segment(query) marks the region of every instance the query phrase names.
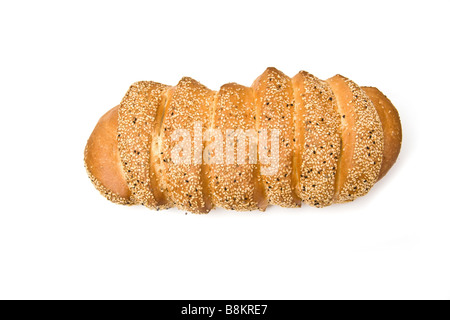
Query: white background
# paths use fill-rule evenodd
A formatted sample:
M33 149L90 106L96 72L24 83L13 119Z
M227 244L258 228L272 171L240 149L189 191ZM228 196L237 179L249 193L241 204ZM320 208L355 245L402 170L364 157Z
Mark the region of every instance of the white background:
M0 5L1 183L0 232L0 298L119 299L387 299L450 298L450 210L446 209L449 196L449 71L449 1L240 1L170 1L2 1ZM384 179L366 196L352 203L317 209L305 206L300 209L269 208L265 213L240 213L217 210L208 215L194 215L175 210L155 212L142 207L129 207L112 204L99 195L87 177L83 164L84 146L99 117L119 102L132 82L150 80L175 85L182 76L191 76L216 91L223 83L235 81L248 86L267 66L274 66L291 76L303 69L325 79L339 72L361 85L376 86L389 97L400 112L405 139L398 162Z

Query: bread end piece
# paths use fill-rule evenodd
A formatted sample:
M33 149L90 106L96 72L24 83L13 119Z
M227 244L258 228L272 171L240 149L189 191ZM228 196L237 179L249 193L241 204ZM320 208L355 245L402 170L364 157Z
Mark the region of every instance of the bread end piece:
M84 157L85 164L89 177L96 188L104 196L109 200L115 203L131 205L133 202L130 197L131 193L128 187L123 173L122 166L118 150L117 136L118 118L118 106L109 111L101 117L88 140L85 150Z
M362 87L373 103L377 111L382 124L384 139L384 147L382 164L377 182L384 177L396 161L401 148L402 138L402 131L399 113L391 102L381 91L374 87Z

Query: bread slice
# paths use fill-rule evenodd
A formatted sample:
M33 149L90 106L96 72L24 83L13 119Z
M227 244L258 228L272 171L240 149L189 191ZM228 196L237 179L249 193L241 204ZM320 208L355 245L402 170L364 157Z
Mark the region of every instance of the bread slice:
M157 111L161 104L163 92L167 86L157 83L149 81L141 81L133 84L130 88L120 104L119 112L118 131L117 139L119 151L127 183L131 192L131 196L136 203L140 203L150 208L155 209L159 208L160 204L155 198L153 190L158 188L158 186L152 185L150 161L152 132L155 124L155 119Z
M210 164L208 180L213 202L217 206L227 209L243 211L259 209L264 210L267 204L264 198L262 187L257 171L258 167L256 163L256 151L251 155L250 153L257 150L257 136L250 129L254 131L256 120L253 91L251 88L239 85L235 83L230 83L222 86L216 95L210 124L211 132L205 139L209 139L204 152L206 162Z
M267 153L270 158L278 155L277 167L275 171L265 174L265 171L274 167L273 163L266 164L260 163L260 172L265 188L266 197L269 203L285 207L298 207L302 204L300 198L295 194L292 181L292 162L294 154L294 96L292 83L290 78L280 71L274 68L267 68L263 74L256 79L252 86L255 92L255 103L258 110L257 127L258 132L262 132L262 130L267 130ZM278 145L278 151L271 143L271 138L277 131L279 134ZM261 153L265 152L260 136L259 141L259 155L261 160Z
M401 124L398 112L391 102L381 91L374 87L361 87L369 97L376 109L382 123L384 142L383 157L380 172L377 181L383 178L396 161L400 151L402 139L402 133Z
M299 170L295 172L298 176L297 192L302 200L310 205L318 207L328 206L333 202L334 186L341 143L340 122L335 95L327 83L304 71L300 71L293 79L296 98L296 102L299 106L297 111L299 120L296 124L300 133L298 146L302 153L293 165Z
M118 113L119 105L110 110L100 118L87 143L84 154L84 160L86 169L89 177L98 191L109 200L115 203L130 205L135 203L131 197L131 193L128 187L124 173L118 150L117 132L118 122Z
M203 143L201 139L202 132L207 128L214 97L214 92L193 79L184 76L175 87L168 91L165 115L162 120L161 135L162 154L164 169L162 178L165 182L169 196L174 203L179 209L199 213L208 213L213 207L206 177L205 167L201 158L203 147ZM182 136L174 140L172 134L182 134L182 132L189 134L191 144L184 145L189 149L182 152L190 152L189 163L178 163L173 157L172 152L178 152ZM196 145L194 133L196 125L200 125L200 141ZM200 155L200 163L195 162ZM178 154L182 157L183 153Z
M341 154L339 158L334 201L336 202L346 202L351 201L358 197L366 194L377 180L380 172L383 150L383 131L380 119L376 110L372 102L364 91L352 81L340 75L337 75L327 80L332 89L337 100L338 111L341 116L342 128L342 143Z

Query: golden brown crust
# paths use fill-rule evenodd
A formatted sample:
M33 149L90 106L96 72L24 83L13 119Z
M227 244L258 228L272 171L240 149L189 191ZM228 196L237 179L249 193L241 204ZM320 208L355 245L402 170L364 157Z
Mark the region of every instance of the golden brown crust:
M223 141L218 145L212 132L207 138L208 142L204 153L206 157L205 161L210 164L208 181L212 196L212 200L215 205L227 209L243 211L260 209L258 204L261 200L256 191L259 183L255 175L257 168L256 164L249 163L248 152L241 163L236 163L238 159L238 144L244 141L246 149L251 138L246 135L246 130L255 129L256 115L252 89L231 82L222 86L216 95L210 127L215 130L220 130ZM232 150L228 156L233 156L231 161L226 159L227 149ZM223 163L217 163L216 159Z
M216 206L234 210L264 210L269 203L287 207L299 207L302 201L320 208L335 202L346 202L366 194L376 181L382 178L395 162L400 151L402 135L398 112L389 100L376 88L366 87L360 88L353 81L338 75L324 82L303 70L291 79L275 68L268 68L249 88L234 83L226 84L217 92L210 90L195 80L185 77L174 88L146 80L133 84L119 107L112 108L99 121L87 143L85 151L85 163L89 176L97 189L111 201L123 204L141 204L158 209L174 206L195 213L206 213ZM279 152L269 140L266 146L269 158L274 153L279 153L278 170L273 176L264 170L271 165L262 163L259 149L257 164L249 164L249 152L247 139L244 163L236 163L240 152L238 140L233 144L234 164L226 164L226 129L263 131L267 129L269 134L279 130ZM178 128L189 134L192 143L188 147L190 164L175 163L172 154L180 139L172 140ZM215 153L211 151L212 141L205 138L206 129L220 129L223 135L223 163L207 162ZM200 141L196 141L195 130L200 130Z
M267 68L265 72L253 83L252 87L255 91L255 102L259 107L260 112L258 120L258 131L263 130L267 130L267 138L274 136L274 130L278 130L279 134L279 150L272 152L273 147L269 139L267 142L267 153L270 158L278 154L278 169L276 173L270 172L266 175L263 170L273 168L272 164L260 164L262 180L266 187L265 192L269 203L285 207L297 207L301 205L301 200L297 196L292 186L292 164L294 153L294 125L293 121L294 107L294 94L291 79L280 71L274 68Z
M119 152L127 183L131 193L131 197L136 203L140 203L150 208L155 209L164 207L162 203L155 198L155 191L160 188L155 182L154 175L150 165L152 132L156 123L155 118L162 101L162 92L168 87L157 83L149 81L141 81L133 84L130 88L120 104L117 136Z
M401 124L398 112L391 102L381 91L374 87L361 87L367 94L373 103L377 111L381 121L383 130L384 142L383 160L381 166L380 172L377 181L386 175L386 174L396 161L401 148L402 136L402 131Z
M338 163L338 168L336 181L335 202L345 202L352 201L358 197L365 195L376 182L380 171L382 158L384 139L380 120L376 110L369 98L363 90L352 81L340 75L337 75L327 80L331 87L337 99L338 112L341 116L342 145L341 152Z
M201 84L192 78L184 77L180 81L168 94L168 100L166 106L165 116L163 120L161 129L162 139L163 164L165 169L166 181L169 196L174 203L179 209L199 213L207 213L212 209L213 205L210 199L210 195L203 177L205 167L201 162L197 164L198 153L202 154L203 144L201 137L199 143L194 142L197 138L194 133L197 125L202 133L208 124L205 120L210 118L210 111L214 97L214 92ZM181 135L175 139L173 135L177 134L181 134L185 131L190 137L192 144L187 146L192 151L189 157L190 164L178 163L176 159L172 158L175 146L183 139ZM182 152L178 154L182 157Z
M150 166L150 177L153 187L153 193L158 205L158 209L169 208L174 205L169 196L167 185L167 176L165 170L163 159L162 142L162 123L165 116L169 93L174 87L167 87L161 94L160 98L161 100L156 112L153 128L151 132L151 149L149 162Z
M305 102L304 98L306 90L303 76L300 71L298 74L294 76L291 80L293 86L294 102L295 100L293 117L294 125L294 135L293 139L294 143L292 165L292 187L297 197L301 200L306 197L302 196L302 189L300 181L301 171L302 166L305 141L305 125L304 127L305 119Z
M336 100L332 90L327 83L304 71L302 71L293 78L293 82L303 92L299 95L301 100L296 100L300 105L300 110L302 117L300 143L302 147L301 164L298 174L300 175L297 189L303 201L309 204L318 207L328 206L332 203L334 194L334 186L337 168L337 164L340 153L340 143L341 137L339 116L337 109Z
M118 120L118 105L100 118L87 143L85 150L85 162L86 168L93 183L100 192L111 201L123 204L132 204L133 202L130 198L131 193L128 187L123 171L118 150L117 134Z

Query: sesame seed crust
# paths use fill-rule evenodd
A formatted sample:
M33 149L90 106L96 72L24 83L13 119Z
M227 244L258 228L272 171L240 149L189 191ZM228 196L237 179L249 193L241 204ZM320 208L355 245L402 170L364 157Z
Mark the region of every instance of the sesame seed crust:
M112 109L101 118L88 141L84 155L87 174L97 190L110 201L123 205L141 204L156 210L172 207L195 213L207 213L216 206L231 210L264 210L270 203L286 207L300 207L302 202L319 208L335 203L348 202L366 194L378 179L382 177L394 163L400 150L402 135L398 113L390 101L376 88L361 88L352 81L339 75L323 81L304 71L290 78L274 68L269 68L248 87L231 82L222 86L219 91L212 91L192 78L184 77L173 87L149 81L136 82L130 88L119 106ZM187 145L190 163L181 164L174 161L172 154L182 139L174 138L179 129L187 133L191 143ZM221 143L223 162L216 163L217 145L207 135L208 129L218 129L223 139ZM258 150L257 163L250 163L249 134L245 130L253 130ZM268 159L278 153L277 171L273 174L264 173L272 164L262 163L261 152L267 152ZM236 137L232 146L233 164L226 162L227 130L240 130L230 133ZM277 129L279 133L278 148L270 141L270 137ZM265 146L260 144L262 130L267 130L268 140ZM246 140L243 149L239 142L242 138ZM200 142L196 137L200 129Z
M246 211L259 209L258 202L259 201L255 189L259 183L258 178L255 173L258 165L249 163L249 143L252 136L246 136L244 131L255 128L256 114L252 89L233 83L222 85L215 98L211 123L210 128L218 130L222 133L222 146L218 146L212 140L207 145L205 151L206 161L211 164L208 178L209 186L211 192L214 205L231 210ZM238 164L239 144L244 141L245 145L245 151L240 154L245 154L245 158ZM232 151L233 163L227 163L225 156L227 153L227 148ZM217 155L222 159L222 163L218 163L214 160Z
M295 194L292 184L292 168L294 137L294 126L293 122L294 104L294 94L291 79L279 70L271 67L266 69L264 73L256 79L252 86L255 92L255 102L259 107L260 110L258 122L259 126L258 130L264 129L268 129L268 137L273 134L273 130L279 130L279 153L278 170L274 173L268 175L264 175L263 169L270 167L270 164L260 164L262 181L265 186L265 192L269 203L285 207L300 207L301 201ZM273 157L272 152L273 147L268 138L267 152L269 157Z
M377 112L372 102L364 91L354 82L342 76L338 75L327 80L334 92L337 99L338 110L341 116L342 136L342 146L341 155L339 159L334 202L339 203L352 201L358 197L365 195L375 183L379 175L381 166L384 144L383 132L381 122Z
M152 186L151 172L150 167L151 133L155 124L155 117L158 109L161 104L161 99L162 93L167 86L157 83L149 81L141 81L133 84L130 88L120 104L119 111L118 136L118 146L127 182L133 198L135 202L140 203L152 209L160 209L160 205L156 201L153 193L153 189L158 186Z
M168 99L161 129L161 140L163 156L163 164L165 171L167 188L169 196L177 208L196 213L208 213L213 207L207 186L205 174L206 166L202 164L190 163L192 164L176 163L172 157L171 152L180 140L172 140L172 135L177 129L186 130L191 136L191 140L193 146L190 159L194 160L199 153L201 154L203 150L203 143L201 140L199 145L194 142L195 137L192 133L196 122L202 125L201 130L204 131L209 124L204 119L210 119L210 110L212 106L215 93L192 78L184 77L179 82L173 89L168 91Z
M295 78L295 83L303 82L302 87L304 91L302 95L301 107L303 115L301 124L303 136L301 140L303 153L302 154L299 183L297 187L302 200L310 205L321 207L327 206L332 203L334 194L334 186L337 164L340 154L340 141L341 137L340 128L340 119L337 109L335 96L328 84L320 80L314 76L302 70Z

